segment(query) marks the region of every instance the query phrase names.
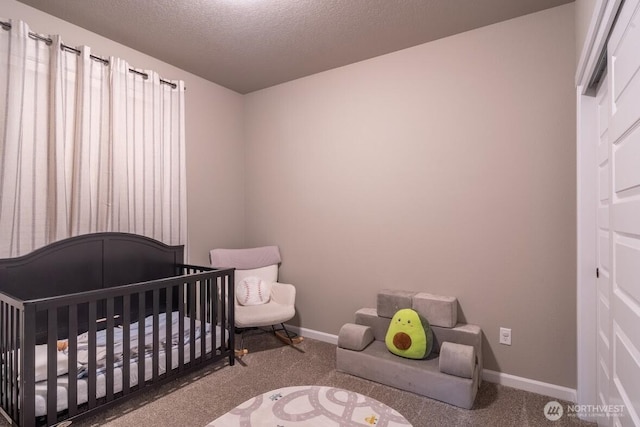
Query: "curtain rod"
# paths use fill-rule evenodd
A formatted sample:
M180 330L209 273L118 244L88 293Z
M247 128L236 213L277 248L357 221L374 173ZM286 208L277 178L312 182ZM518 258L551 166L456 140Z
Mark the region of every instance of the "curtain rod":
M53 41L51 38L45 37L33 32L29 32L29 36L37 40L45 42L47 45L51 45ZM60 49L73 52L79 55L81 52L80 50L73 47L62 44ZM129 72L142 76L145 80L149 78L148 74L131 68L129 68ZM90 54L90 58L107 65L109 64L109 60ZM160 83L168 85L175 89L178 87L175 83L160 78ZM2 21L0 21L0 26L9 31L12 27L11 23Z

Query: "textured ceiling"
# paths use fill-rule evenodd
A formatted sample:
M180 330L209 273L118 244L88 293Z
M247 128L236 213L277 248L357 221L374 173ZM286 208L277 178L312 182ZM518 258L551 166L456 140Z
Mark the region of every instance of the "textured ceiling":
M541 10L567 3L574 0L146 0L19 0L24 3L169 63L240 93L246 93L312 74Z

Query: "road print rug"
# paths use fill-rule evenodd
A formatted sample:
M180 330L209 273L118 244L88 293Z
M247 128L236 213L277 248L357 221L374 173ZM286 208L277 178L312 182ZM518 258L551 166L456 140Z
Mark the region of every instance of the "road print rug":
M255 397L243 403L219 418L211 422L207 427L335 427L359 427L366 426L387 427L412 426L409 422L400 414L392 408L372 398L350 391L338 388L315 386L298 386L277 389Z

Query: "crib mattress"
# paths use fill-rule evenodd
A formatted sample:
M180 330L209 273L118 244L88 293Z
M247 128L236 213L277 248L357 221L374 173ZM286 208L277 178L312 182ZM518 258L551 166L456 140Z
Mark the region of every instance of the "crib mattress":
M68 375L57 376L57 412L68 409L68 391L69 379ZM47 380L35 383L36 403L35 408L36 416L42 416L47 414ZM88 378L73 379L77 382L77 405L88 403ZM98 373L96 381L96 398L106 397L106 373ZM114 394L123 390L123 370L121 366L113 369L114 381ZM130 386L132 387L138 384L138 362L133 360L130 366ZM152 379L153 373L152 355L145 355L145 381ZM158 354L159 375L166 373L166 351L161 348ZM172 369L178 368L179 349L177 345L172 347ZM184 363L188 363L190 359L190 342L184 345ZM221 346L221 328L216 325L216 349ZM201 349L200 337L195 342L195 352L196 358L200 357ZM211 336L207 334L205 340L207 354L211 352Z

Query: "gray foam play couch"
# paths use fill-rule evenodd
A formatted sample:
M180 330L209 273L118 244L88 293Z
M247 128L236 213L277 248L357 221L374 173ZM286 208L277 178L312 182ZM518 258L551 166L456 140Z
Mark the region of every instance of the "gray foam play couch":
M377 309L365 308L356 311L355 322L346 324L340 330L338 341L336 366L337 370L468 409L472 406L481 381L482 367L481 328L475 325L458 323L457 314L457 299L452 297L443 297L429 294L394 290L383 290L377 296ZM417 360L408 359L392 354L385 345L385 336L391 319L396 311L404 308L413 308L428 320L433 331L434 341L433 351L427 359Z

